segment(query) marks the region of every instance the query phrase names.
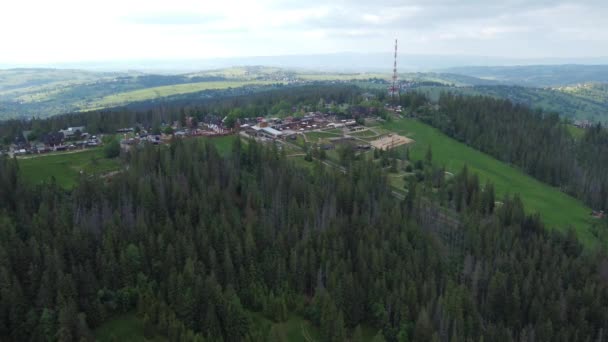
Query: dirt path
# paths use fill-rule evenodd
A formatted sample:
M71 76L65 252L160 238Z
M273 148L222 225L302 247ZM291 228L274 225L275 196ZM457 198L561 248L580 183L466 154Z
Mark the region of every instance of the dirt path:
M91 151L95 149L88 148L90 149L79 149L70 151L62 152L55 152L40 154L29 155L23 156L17 156L17 159L28 159L46 157L63 155L70 154L79 153L87 151Z
M308 331L305 327L303 323L301 321L300 325L302 333L302 334L304 338L307 342L315 342L315 341L310 335Z
M105 179L106 178L110 178L122 172L121 170L116 170L118 171L113 171L100 175L100 177Z

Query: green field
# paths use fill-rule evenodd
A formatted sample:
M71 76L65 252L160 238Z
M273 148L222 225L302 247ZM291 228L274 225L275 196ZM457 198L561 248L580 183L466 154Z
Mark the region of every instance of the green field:
M142 89L114 94L106 96L96 101L91 102L88 108L100 108L116 106L128 103L147 100L175 95L191 93L213 89L223 89L241 87L247 85L267 85L277 82L263 81L215 81L213 82L203 82L180 84L156 87Z
M341 128L332 128L334 129L325 130L322 132L326 133L338 135L342 135L343 133L343 129Z
M306 133L305 133L307 138L309 142L314 143L318 142L320 140L318 139L323 139L336 138L341 137L341 133L339 134L332 133L328 132L308 132Z
M293 72L281 68L268 66L237 66L226 68L196 72L187 75L191 77L221 77L229 79L247 80L252 79L268 78L274 76L288 74Z
M120 341L139 342L153 341L156 342L167 341L167 339L157 336L152 339L146 339L144 336L144 329L143 322L133 313L120 315L115 317L106 322L94 331L95 340L102 342Z
M549 227L564 231L570 226L574 228L582 242L587 246L597 246L598 241L591 233L589 229L591 221L589 214L591 210L578 200L561 192L557 189L538 181L519 170L448 137L436 129L412 119L402 119L384 123L383 127L416 140L411 149L411 158L416 159L423 159L428 146L431 145L434 163L445 166L448 171L455 173L460 171L464 165L468 165L469 170L479 174L482 182L489 180L494 184L498 197L507 194L519 194L528 212L539 212L545 222Z
M365 131L360 131L348 133L349 135L360 138L365 138L378 137L378 135L376 132L369 130L363 130Z
M583 137L585 133L585 130L582 128L577 127L573 125L567 124L566 127L567 131L568 130L572 137L576 138L574 139L579 139Z
M49 181L53 176L57 184L65 188L70 188L77 184L81 170L85 174L100 174L105 173L119 169L119 161L112 159L105 159L102 148L98 148L75 152L69 152L20 158L19 165L23 176L27 180L33 183L40 183L44 181Z
M303 73L298 75L298 77L304 80L319 81L326 81L337 80L341 81L360 80L367 80L373 78L386 79L387 81L390 77L390 74L374 73Z
M120 169L119 161L115 159L108 159L104 157L103 149L99 148L81 151L60 153L20 158L19 161L20 168L25 179L33 183L40 183L44 181L49 181L53 176L58 184L67 189L71 188L77 184L81 169L84 174L102 174ZM215 146L220 154L225 155L230 153L235 136L225 136L214 138L201 138L207 140Z
M224 156L228 154L232 151L232 147L235 140L238 137L234 135L227 135L229 136L213 137L208 137L200 138L209 142L215 146L219 153Z

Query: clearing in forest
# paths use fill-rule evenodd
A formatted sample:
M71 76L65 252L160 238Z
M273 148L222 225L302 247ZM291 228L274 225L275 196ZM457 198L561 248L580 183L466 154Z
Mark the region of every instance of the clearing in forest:
M415 160L423 160L429 145L432 149L433 163L440 166L445 166L446 170L453 173L458 173L466 164L471 172L478 173L482 185L487 181L493 182L499 200L506 194L519 194L527 212L532 213L539 212L547 227L565 231L570 227L574 228L579 238L584 245L593 247L598 245L599 240L590 232L591 219L589 215L591 210L580 201L564 193L557 189L537 180L518 169L470 147L447 136L438 130L419 121L407 118L384 123L382 127L417 140L410 146L411 158Z
M81 172L88 175L95 174L101 174L117 170L121 167L118 159L106 159L102 148L83 150L82 152L69 152L36 156L19 159L18 163L24 179L33 183L40 183L44 181L50 181L53 177L59 186L67 189L76 185Z

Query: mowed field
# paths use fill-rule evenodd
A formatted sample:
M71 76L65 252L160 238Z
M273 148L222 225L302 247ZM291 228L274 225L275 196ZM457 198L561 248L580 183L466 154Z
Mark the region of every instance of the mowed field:
M313 81L339 81L362 80L367 80L371 78L386 79L386 80L390 79L391 74L375 73L304 73L296 75L301 79Z
M195 92L214 89L223 89L241 87L247 85L266 85L276 83L271 81L223 81L203 82L179 84L173 85L154 87L109 95L90 103L87 109L102 108L121 105L128 103L141 101L181 94L193 93Z
M102 148L81 151L77 151L19 158L19 167L25 179L33 183L40 183L45 181L49 181L54 178L57 184L67 189L71 188L76 185L81 171L85 174L100 174L117 170L120 168L118 159L109 159L105 158Z
M416 159L423 159L429 144L432 148L433 162L439 165L444 165L449 172L455 173L460 171L466 163L470 170L478 174L483 184L487 179L494 184L498 196L497 200L507 194L519 194L528 213L540 212L543 220L549 228L565 231L569 227L573 227L584 244L592 247L597 246L598 241L591 233L589 229L591 221L590 215L591 209L587 208L582 202L564 193L529 176L518 169L504 163L448 137L436 129L413 119L401 119L391 122L384 123L382 127L414 139L415 143L411 145L411 158Z

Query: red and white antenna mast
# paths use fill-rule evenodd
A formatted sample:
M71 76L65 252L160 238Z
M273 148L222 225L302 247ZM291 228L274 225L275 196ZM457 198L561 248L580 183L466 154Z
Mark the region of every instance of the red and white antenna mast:
M389 89L392 97L394 100L396 93L398 96L399 92L399 88L397 84L397 57L398 43L397 39L395 39L394 58L393 74L392 79L392 85Z

